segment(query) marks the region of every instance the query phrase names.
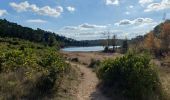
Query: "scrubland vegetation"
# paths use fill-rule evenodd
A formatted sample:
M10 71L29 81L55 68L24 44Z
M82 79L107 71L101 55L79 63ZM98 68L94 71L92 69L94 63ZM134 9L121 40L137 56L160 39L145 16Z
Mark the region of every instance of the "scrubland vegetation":
M29 99L33 99L35 100L47 98L50 93L52 95L57 93L57 89L60 85L62 78L63 76L64 78L65 73L68 73L70 69L69 65L65 63L63 58L62 57L59 53L57 53L55 48L47 47L46 47L42 45L30 42L23 40L11 38L0 38L1 43L0 44L0 95L0 99L3 100L10 100Z
M105 60L101 63L96 72L98 77L101 79L102 90L108 95L115 99L115 98L119 100L125 99L130 100L168 100L170 99L168 95L170 95L168 84L169 80L167 77L167 75L169 71L170 61L169 56L170 58L170 24L168 20L153 28L155 29L144 36L138 36L137 38L133 39L128 43L127 44L127 40L124 41L122 47L121 46L122 53L127 53L125 52L129 51L131 52L126 54L122 57L119 57L115 59L111 59ZM162 65L158 66L154 64L154 60L151 61L151 59L158 59ZM129 47L127 46L130 45Z
M72 80L76 77L76 73L74 69L70 65L65 62L65 60L59 52L60 47L64 46L73 45L84 45L84 40L83 42L77 41L57 35L53 33L45 31L39 29L35 30L29 28L23 27L14 23L11 23L5 20L0 20L0 88L0 100L21 100L19 99L37 100L59 98L60 100L63 92L68 92L67 87L63 90L60 88L64 85L69 88L71 88L69 84L70 80ZM76 58L67 59L77 64L81 61L85 60L84 65L88 65L88 67L93 68L97 75L100 80L101 89L105 94L114 99L119 100L169 100L170 90L169 84L170 80L169 78L170 68L170 21L167 20L163 23L155 27L154 30L143 36L139 36L131 40L122 40L122 44L121 48L115 48L117 41L116 37L113 37L112 43L113 49L105 48L107 49L105 53L101 52L103 55L96 54L90 55L85 54L80 58L78 53ZM106 56L110 59L104 59L106 53L113 54L111 53L117 54L115 52L123 53L119 55L114 58ZM89 58L89 56L95 56L100 59ZM106 47L109 47L109 38ZM155 64L156 60L161 63L159 64ZM70 95L64 95L66 96L70 97Z
M71 57L74 56L78 57L81 63L86 61L88 63L84 63L87 65L95 71L97 75L100 80L99 86L101 90L105 94L110 97L114 100L169 100L170 98L170 89L169 84L170 80L169 76L170 70L170 27L168 19L166 22L159 25L155 27L153 31L150 32L143 36L137 36L136 38L129 40L125 39L122 43L121 48L114 48L116 41L115 42L113 38L112 44L114 44L112 49L108 49L103 52L101 52L97 55L91 53L91 55L89 54L72 53ZM104 55L112 55L116 54L115 52L122 53L117 57L108 57L104 58ZM103 58L97 57L100 53ZM108 44L105 46L108 47ZM90 58L91 57L91 60L89 60ZM84 59L81 58L84 57Z
M73 98L71 94L67 93L71 88L67 87L73 82L77 80L77 75L75 70L69 64L65 63L65 60L59 52L59 49L64 46L71 45L78 45L79 43L78 41L62 36L57 35L57 34L39 29L36 30L13 23L6 20L0 20L0 81L0 100L37 100L56 99L64 97L67 99ZM64 96L68 96L67 98Z

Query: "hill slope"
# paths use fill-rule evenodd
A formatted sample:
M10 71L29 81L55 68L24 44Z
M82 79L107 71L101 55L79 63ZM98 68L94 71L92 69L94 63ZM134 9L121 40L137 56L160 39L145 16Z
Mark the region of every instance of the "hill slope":
M45 45L52 46L59 45L60 47L65 46L71 45L71 46L80 44L81 43L77 41L70 38L67 38L63 36L58 35L52 32L42 30L38 28L35 30L31 28L25 27L22 26L15 23L10 22L5 19L0 19L0 37L5 37L18 38L31 41L31 42L35 42L44 44Z

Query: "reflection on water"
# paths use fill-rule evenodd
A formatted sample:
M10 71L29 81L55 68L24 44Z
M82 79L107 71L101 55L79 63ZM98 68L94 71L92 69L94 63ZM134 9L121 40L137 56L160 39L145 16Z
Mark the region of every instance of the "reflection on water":
M100 51L104 50L104 47L102 46L93 46L91 47L73 47L63 48L62 51L67 51L74 52L72 51L77 52L75 51L83 52L96 51ZM120 46L115 46L118 47ZM111 46L110 48L112 48Z

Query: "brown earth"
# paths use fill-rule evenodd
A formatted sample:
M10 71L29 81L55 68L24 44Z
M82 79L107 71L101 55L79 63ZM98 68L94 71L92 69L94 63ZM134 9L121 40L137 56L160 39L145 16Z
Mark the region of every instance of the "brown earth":
M116 53L114 54L109 54L97 52L61 52L64 56L67 60L68 59L67 63L70 63L72 67L75 67L79 69L80 73L80 82L78 86L76 95L77 100L111 100L111 99L107 97L103 94L102 93L98 87L99 81L99 80L96 75L91 68L87 67L91 61L91 59L100 60L102 60L110 58L114 58L119 56L121 55ZM76 58L78 58L78 62L71 62L70 60Z
M99 89L98 90L97 86L99 82L98 78L97 78L95 73L89 68L86 67L86 66L76 63L68 62L73 66L75 66L79 68L81 73L81 80L78 87L78 91L76 95L77 100L110 100L110 99L103 95Z

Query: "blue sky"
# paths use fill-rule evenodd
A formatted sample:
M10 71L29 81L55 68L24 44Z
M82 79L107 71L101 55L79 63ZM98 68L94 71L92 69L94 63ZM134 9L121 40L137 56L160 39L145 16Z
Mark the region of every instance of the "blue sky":
M130 38L134 37L138 35L142 35L152 30L155 25L159 24L162 20L164 12L166 12L166 19L170 19L170 0L1 0L0 7L0 18L2 19L4 18L10 21L15 22L24 26L27 26L35 29L40 28L45 30L54 32L61 35L79 40L91 40L104 38L106 37L102 34L109 31L111 35L115 34L119 38L123 38L127 37Z

